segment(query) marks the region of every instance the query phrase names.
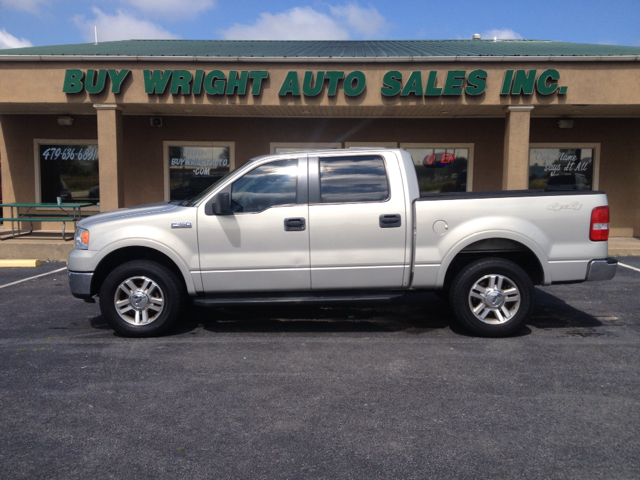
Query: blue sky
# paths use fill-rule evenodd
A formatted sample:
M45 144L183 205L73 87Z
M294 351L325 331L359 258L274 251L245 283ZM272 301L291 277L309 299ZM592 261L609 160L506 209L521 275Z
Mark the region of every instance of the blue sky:
M470 39L473 33L481 33L484 38L516 38L554 40L569 42L640 46L640 0L495 0L491 1L475 0L369 1L333 0L321 1L159 0L0 0L0 49L18 47L93 42L95 24L101 41L140 38L215 39L298 39L302 40L383 39Z

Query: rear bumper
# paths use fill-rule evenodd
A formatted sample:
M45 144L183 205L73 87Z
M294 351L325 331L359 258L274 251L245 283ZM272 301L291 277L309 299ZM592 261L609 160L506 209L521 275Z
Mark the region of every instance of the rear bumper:
M91 284L93 273L81 272L76 272L68 271L69 278L69 282L72 295L75 297L83 299L87 299L92 297L91 292Z
M609 257L608 258L599 260L593 260L589 263L587 273L586 281L598 281L611 280L615 275L618 263L616 259Z

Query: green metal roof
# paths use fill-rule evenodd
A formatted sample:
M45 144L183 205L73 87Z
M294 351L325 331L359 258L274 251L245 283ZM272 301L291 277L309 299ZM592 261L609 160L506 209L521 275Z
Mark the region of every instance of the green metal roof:
M174 57L257 58L384 58L391 59L395 57L481 57L523 56L527 57L568 56L640 56L640 47L585 44L531 40L409 40L353 41L270 41L200 40L128 40L84 44L41 46L0 50L0 56L61 56L151 56Z

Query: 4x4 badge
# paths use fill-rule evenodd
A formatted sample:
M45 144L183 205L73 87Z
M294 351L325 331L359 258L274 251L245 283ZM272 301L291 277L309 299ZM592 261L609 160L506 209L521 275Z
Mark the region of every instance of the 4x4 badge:
M583 205L577 202L576 202L566 205L561 205L557 203L551 205L547 207L548 210L552 210L557 211L569 209L578 210L580 210L582 206Z

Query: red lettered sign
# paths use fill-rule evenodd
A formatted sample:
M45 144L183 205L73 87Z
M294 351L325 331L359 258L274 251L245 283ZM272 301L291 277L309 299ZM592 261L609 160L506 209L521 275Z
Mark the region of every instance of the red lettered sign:
M423 161L423 165L428 168L433 167L444 167L451 164L455 161L455 154L451 153L440 153L436 154L430 154L425 157Z

